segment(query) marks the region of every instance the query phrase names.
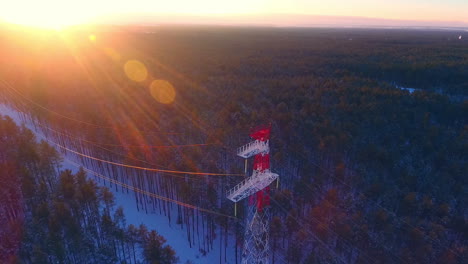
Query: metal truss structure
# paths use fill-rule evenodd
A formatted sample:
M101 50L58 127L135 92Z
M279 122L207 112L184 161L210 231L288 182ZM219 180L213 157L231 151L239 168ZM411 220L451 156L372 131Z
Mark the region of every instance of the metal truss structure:
M279 177L279 175L271 172L270 167L269 142L271 126L262 126L252 131L250 135L253 141L239 148L237 152L237 155L246 159L254 156L253 175L245 179L227 192L227 198L234 202L237 202L249 197L249 203L247 215L247 224L245 230L244 244L242 256L242 264L265 264L269 263L270 256L269 237L269 229L270 215L268 206L270 205L270 190L269 185Z

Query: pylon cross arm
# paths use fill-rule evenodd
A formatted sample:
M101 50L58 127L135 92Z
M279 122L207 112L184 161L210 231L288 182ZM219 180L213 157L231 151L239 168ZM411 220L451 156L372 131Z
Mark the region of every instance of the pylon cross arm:
M280 176L275 173L268 171L264 171L266 172L255 173L250 177L246 179L227 192L227 198L234 202L237 202L263 189L268 186Z

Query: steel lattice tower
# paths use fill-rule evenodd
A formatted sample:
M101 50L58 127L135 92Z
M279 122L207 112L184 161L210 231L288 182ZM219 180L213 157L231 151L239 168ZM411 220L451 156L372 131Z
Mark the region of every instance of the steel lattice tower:
M249 203L247 215L247 224L245 229L244 246L242 256L242 264L268 264L270 259L269 234L269 229L270 217L268 205L270 205L269 188L270 184L280 176L271 172L270 167L269 142L271 126L262 126L255 129L250 133L250 137L254 140L238 149L237 155L246 159L250 157L254 156L253 172L251 178L250 176L227 192L227 198L235 202L237 202L245 198L249 197Z

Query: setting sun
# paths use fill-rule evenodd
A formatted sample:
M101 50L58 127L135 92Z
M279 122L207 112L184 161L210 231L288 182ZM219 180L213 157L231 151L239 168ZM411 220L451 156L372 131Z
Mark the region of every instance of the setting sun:
M367 263L468 264L467 222L468 108L468 0L16 0L4 0L0 6L0 263L82 263L237 264L332 263L355 264Z
M333 16L324 22L324 24L347 24L335 17L351 17L356 24L374 24L383 25L387 21L371 21L367 20L357 21L356 18L392 19L397 20L396 25L408 24L401 20L409 20L422 21L422 25L427 25L428 20L440 25L440 21L446 21L444 25L463 26L468 23L465 11L468 5L465 1L453 0L424 3L420 0L405 1L399 0L391 2L380 0L351 0L347 1L331 0L325 4L318 0L298 0L294 1L280 0L249 0L227 1L203 0L196 1L182 0L165 1L153 0L112 1L108 0L16 0L3 5L0 11L0 22L5 21L16 24L45 28L60 29L67 26L88 23L108 23L113 24L136 23L148 24L152 23L189 24L244 24L293 25L321 24L320 18L306 16ZM424 7L424 12L419 11Z
M42 1L35 1L19 0L6 4L0 11L0 19L10 23L41 28L54 29L60 29L72 25L84 23L96 15L96 13L86 5L79 4L75 1L48 0Z

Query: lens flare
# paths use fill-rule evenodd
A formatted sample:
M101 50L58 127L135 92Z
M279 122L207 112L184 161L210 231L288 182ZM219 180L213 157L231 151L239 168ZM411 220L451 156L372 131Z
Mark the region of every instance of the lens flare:
M104 48L104 53L112 59L113 61L118 62L122 59L121 58L120 54L115 51L114 49L110 48Z
M150 88L150 92L153 98L157 101L164 104L169 104L173 102L175 98L176 94L176 92L174 88L168 81L164 80L155 80L151 83Z
M92 35L89 35L89 40L94 43L96 42L96 36L94 34L90 34Z
M125 73L129 79L130 79L137 82L142 82L147 79L148 72L144 64L137 60L130 60L125 63L124 68Z

